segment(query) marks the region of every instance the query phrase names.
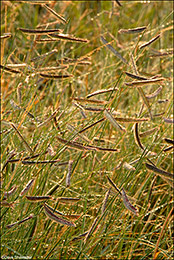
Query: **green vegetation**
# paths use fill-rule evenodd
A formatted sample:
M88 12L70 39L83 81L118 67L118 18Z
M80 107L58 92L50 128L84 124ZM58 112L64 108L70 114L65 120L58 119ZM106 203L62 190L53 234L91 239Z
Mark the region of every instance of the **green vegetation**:
M2 1L1 6L1 166L1 256L5 258L38 259L172 259L173 246L172 237L172 218L173 190L171 177L173 149L165 150L171 145L164 138L173 139L173 126L171 122L173 117L172 68L173 41L172 28L172 1L121 1L122 7L116 1ZM47 205L44 201L33 201L25 196L48 196L46 202L52 208L51 213L76 225L71 226L60 224L54 221ZM53 34L31 34L24 32L18 28L33 29L59 29L63 31ZM139 80L130 78L125 72L152 80L148 85L132 86L126 83ZM125 190L130 202L138 211L137 215L127 209L123 202ZM130 29L146 26L145 30L139 33L129 34L118 31L122 29ZM25 195L20 193L31 179L35 180ZM111 91L87 97L90 93L111 88ZM83 42L59 38L68 36L87 40ZM144 48L139 47L160 34L159 38ZM143 119L143 122L126 122L125 118ZM125 59L121 59L113 53L107 42ZM80 200L64 202L62 198L78 198ZM71 170L70 185L67 185L67 174ZM38 42L44 38L56 40L47 42ZM43 2L47 4L56 14L44 7ZM157 90L156 97L147 98ZM56 13L65 18L66 22L59 18ZM119 191L113 189L112 180ZM53 209L58 211L67 216L59 215ZM5 38L8 32L12 36ZM152 81L161 77L161 81ZM150 133L146 132L154 128ZM159 171L155 167L166 172ZM30 216L28 220L21 222ZM8 226L16 222L14 226Z

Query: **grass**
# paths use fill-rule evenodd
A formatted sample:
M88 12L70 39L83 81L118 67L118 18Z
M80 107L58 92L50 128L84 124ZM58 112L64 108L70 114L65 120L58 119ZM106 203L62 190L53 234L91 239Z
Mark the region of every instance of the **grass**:
M144 163L149 163L148 159L160 169L171 172L173 168L172 162L173 150L163 151L170 146L163 138L172 138L173 128L171 123L165 123L164 118L172 118L173 108L172 77L172 57L170 53L173 49L172 20L172 3L168 1L150 1L145 3L138 1L121 1L121 7L114 1L68 1L60 2L52 1L46 3L55 11L66 19L67 23L63 23L40 4L33 4L29 1L3 1L1 5L1 35L11 32L11 38L1 39L1 64L9 68L9 64L27 64L23 67L12 68L22 73L10 73L3 67L1 71L1 209L1 256L5 258L59 259L172 259L173 246L172 239L173 232L172 219L173 192L170 180L148 169ZM65 33L79 38L88 39L88 43L60 41L45 43L36 43L37 35L27 35L17 28L26 28L33 29L44 24L46 25L58 21L47 28L60 28ZM59 224L46 216L44 212L43 202L32 202L19 194L32 178L36 179L26 195L35 196L43 196L49 194L53 197L46 203L66 215L76 215L81 216L76 220L72 218L68 219L76 224L76 228ZM163 82L140 87L147 96L152 93L161 85L163 90L155 98L149 99L149 108L153 116L151 120L147 104L141 105L148 100L141 98L142 92L135 88L125 86L125 82L137 81L126 76L125 71L135 74L131 60L131 53L135 61L139 76L148 78L159 75L165 79ZM105 116L104 111L107 108L115 118L144 118L149 120L138 124L140 134L157 126L156 132L140 138L144 150L139 147L135 138L133 122L116 121L127 130L119 132ZM54 67L62 65L65 57L71 59L84 59L88 64L69 63L67 68L55 71L51 74L71 74L74 76L66 79L44 79L36 72L42 67ZM90 145L120 150L116 152L95 150L79 150L57 141L56 136L71 142L75 141L82 143L84 147ZM120 191L124 188L130 201L139 211L138 217L126 208L119 194L108 181L107 176L112 179ZM73 98L84 98L95 91L110 88L118 88L118 90L94 96L88 99L104 101L102 104L77 102ZM125 64L100 41L101 34L129 63ZM145 31L139 34L118 34L119 29L127 29L147 26ZM73 160L70 187L65 186L69 160ZM80 198L78 202L66 204L61 203L60 197ZM139 49L140 45L150 40L159 34L160 38L145 48ZM104 213L101 213L104 197L109 188L111 188ZM7 229L7 225L23 220L32 214L33 218ZM34 61L32 59L53 50L57 48L57 52ZM15 191L4 200L4 193L10 191L12 187L16 187ZM158 51L167 52L166 56L152 56ZM85 131L80 131L104 117L104 120L90 127ZM94 225L88 238L82 235ZM40 127L37 126L46 121L56 111L56 115ZM52 154L47 152L49 144L53 147ZM11 122L15 125L22 136L12 127ZM77 131L70 131L68 125L73 126ZM100 111L89 111L89 107L93 109L100 109ZM80 138L79 132L89 140ZM156 154L148 156L148 150ZM58 163L48 163L53 160L59 160ZM59 166L59 161L68 163ZM28 161L36 163L25 163L26 156ZM39 160L48 162L39 164ZM46 70L44 74L52 73ZM129 166L124 166L125 161ZM38 154L36 158L31 157Z

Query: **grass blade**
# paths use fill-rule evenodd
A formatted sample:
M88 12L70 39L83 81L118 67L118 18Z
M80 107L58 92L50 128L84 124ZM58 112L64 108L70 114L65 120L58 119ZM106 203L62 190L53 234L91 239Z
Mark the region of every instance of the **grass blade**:
M123 127L119 124L117 122L110 112L106 109L104 111L105 118L106 117L111 124L117 129L120 131L122 131L126 132L125 128Z
M87 95L87 98L89 98L93 96L102 94L115 91L119 89L117 88L111 88L107 89L104 89L98 90L92 93Z
M56 13L53 9L48 6L49 5L44 4L43 7L45 8L57 18L63 23L66 24L67 22L65 18Z
M165 171L156 167L156 166L146 163L146 167L150 170L151 170L157 174L158 175L163 177L168 178L172 180L173 180L174 176L173 174Z
M32 213L31 215L21 220L11 224L7 225L6 228L11 228L16 225L19 225L25 222L34 217L34 216Z
M17 134L23 142L27 150L31 153L33 153L33 151L29 145L23 137L22 135L16 127L11 121L10 124L12 127L13 127Z
M59 217L55 214L48 208L46 204L44 204L44 206L45 214L52 220L53 220L58 223L61 224L69 226L73 226L74 227L76 226L75 223L69 221L61 218Z
M84 245L86 243L90 236L97 222L98 218L99 217L96 217L91 227L86 235L86 236L84 240Z
M122 195L121 191L120 191L111 179L107 176L107 178L110 183L120 195Z
M29 190L33 184L35 179L31 179L24 188L21 192L19 196L22 196L26 194Z
M147 27L145 26L141 27L140 27L129 29L121 29L118 31L119 33L128 34L134 34L143 32Z
M101 41L105 44L108 49L114 53L114 55L115 55L120 59L126 64L128 64L128 61L127 63L126 59L123 58L120 53L115 50L105 39L102 35L101 37Z
M159 82L164 81L164 78L158 78L156 79L151 79L138 81L134 81L127 83L129 82L125 82L125 85L131 87L139 87L152 84L161 83Z
M90 41L87 39L75 37L71 35L59 33L60 34L52 34L50 37L54 38L52 39L56 39L56 38L60 40L74 42L87 43Z
M52 197L47 195L43 196L25 196L29 201L34 202L42 202L46 200L52 199Z
M46 30L42 29L43 30L39 29L33 29L23 28L19 28L17 29L27 34L40 34L42 35L47 34L45 35L50 34L52 34L56 32L60 32L60 29L44 29Z
M122 190L122 196L123 202L126 208L134 214L138 216L138 211L130 202L127 196L125 191L124 190L123 188Z
M153 38L149 41L139 46L140 49L144 48L148 46L161 37L159 36L161 35L157 35L157 36Z

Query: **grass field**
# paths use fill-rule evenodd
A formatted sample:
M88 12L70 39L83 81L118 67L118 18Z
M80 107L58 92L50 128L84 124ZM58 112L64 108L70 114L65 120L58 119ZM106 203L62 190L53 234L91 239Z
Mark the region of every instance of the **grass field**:
M172 84L173 66L173 20L172 1L2 1L1 6L1 257L5 259L145 259L172 259L173 249L173 173L173 88ZM51 29L59 29L60 31L48 31Z

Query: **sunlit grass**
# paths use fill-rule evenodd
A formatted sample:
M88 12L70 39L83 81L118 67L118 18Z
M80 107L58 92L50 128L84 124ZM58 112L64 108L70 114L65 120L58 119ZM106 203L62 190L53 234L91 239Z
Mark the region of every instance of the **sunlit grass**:
M123 7L119 7L116 1L84 1L46 2L51 8L67 20L66 24L62 23L40 4L32 4L28 1L24 2L3 1L1 11L1 35L12 33L11 38L1 39L1 64L9 68L9 64L26 64L23 68L12 68L22 72L21 74L9 73L4 66L1 70L1 120L1 202L1 255L5 257L42 259L172 259L172 207L173 199L171 181L146 168L145 163L150 163L148 159L160 169L171 173L173 168L172 162L173 150L163 151L171 145L165 142L164 138L173 138L173 128L171 123L165 123L164 118L173 118L172 68L173 37L172 32L172 5L170 1L151 2L121 1ZM26 195L39 196L47 195L54 186L55 190L51 195L53 199L46 201L50 206L67 215L82 215L78 220L68 219L76 224L76 228L56 223L45 215L42 202L34 203L19 194L33 177L35 181ZM137 81L126 76L125 71L136 74L131 61L131 54L135 61L138 75L147 78L155 76L164 77L164 82L141 87L146 95L150 95L161 85L163 90L154 98L149 99L150 109L154 119L149 118L149 111L137 88L127 87L125 82ZM80 38L89 39L88 43L60 41L45 43L36 43L36 39L46 37L22 33L18 28L35 29L38 25L40 29L51 28L60 28L66 34ZM64 62L67 67L60 71L42 72L46 74L72 74L73 78L61 79L44 79L36 71L40 68L61 66ZM139 212L137 217L127 210L119 194L107 180L108 175L120 191L123 187L131 203ZM137 144L134 122L125 122L124 118L144 118L149 119L139 124L139 135L155 127L155 131L151 134L140 138L144 150ZM70 185L66 187L66 177L69 164L47 163L57 159L64 163L73 160ZM139 34L121 34L117 32L121 29L137 28L147 26L146 30ZM102 35L122 57L127 60L128 64L124 64L121 59L114 55L101 40ZM126 131L119 131L106 115L105 108L113 117L123 118L123 121L116 121ZM101 89L118 88L118 90L86 98L89 94ZM59 197L81 198L78 202L65 204L58 200ZM139 49L140 45L150 40L159 34L160 38L145 48ZM33 213L33 218L21 224L17 224L10 228L6 226L22 220ZM101 211L104 198L110 187L111 189L104 213ZM68 142L78 142L75 148L58 141L57 137L64 139ZM4 201L4 193L9 191L14 185L18 189ZM53 50L57 48L57 52L34 61L32 59ZM90 230L95 220L95 224L88 238L80 235ZM118 151L100 151L97 147L112 149L118 149ZM53 148L53 156L47 151L50 144ZM89 103L89 100L105 101L102 103ZM56 117L46 120L58 109ZM163 56L152 56L160 52L168 54ZM20 133L10 126L9 121L14 124ZM97 148L90 150L82 150L82 148L90 148L90 145ZM73 98L82 98L88 101L77 101ZM84 60L90 64L79 64ZM78 143L83 143L82 147L77 148ZM73 126L75 130L70 130L69 125ZM25 143L32 148L31 152ZM92 126L97 120L101 121ZM148 155L148 151L155 153Z

